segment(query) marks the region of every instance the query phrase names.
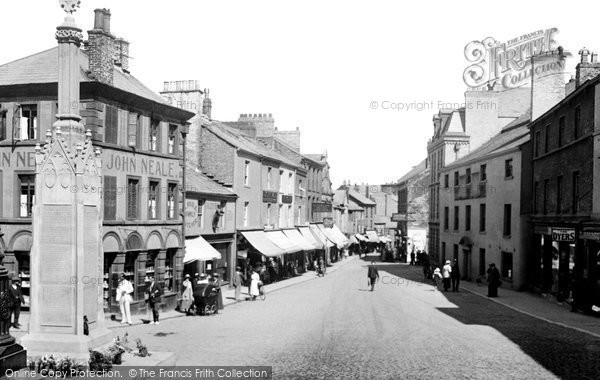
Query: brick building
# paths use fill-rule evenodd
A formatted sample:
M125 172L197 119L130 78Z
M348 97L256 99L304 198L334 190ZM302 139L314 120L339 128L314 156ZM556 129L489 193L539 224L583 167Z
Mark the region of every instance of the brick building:
M180 188L187 121L194 114L171 106L131 75L128 58L129 42L114 37L110 30L110 10L96 9L94 29L89 31L85 50L79 50L78 57L81 102L78 106L85 128L91 130L93 143L102 150L103 198L104 304L106 311L117 312L115 292L120 274L125 274L134 285L132 312L145 312L144 292L146 278L153 276L166 287L162 303L167 307L174 307L183 269L183 245ZM47 130L52 129L57 109L58 48L53 48L0 66L0 185L3 195L0 205L0 225L5 234L0 243L7 252L5 263L11 273L22 277L25 293L29 284L32 208L35 192L35 145L43 142Z

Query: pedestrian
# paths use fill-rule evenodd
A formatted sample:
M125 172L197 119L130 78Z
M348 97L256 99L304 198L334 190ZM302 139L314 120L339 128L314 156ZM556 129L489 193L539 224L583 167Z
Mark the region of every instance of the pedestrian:
M126 278L125 274L121 274L120 281L116 291L116 300L119 304L122 318L121 319L121 323L124 324L126 323L130 325L132 324L131 318L130 305L132 301L133 286L131 282Z
M236 272L233 279L233 284L235 288L235 298L236 302L242 301L241 297L242 285L246 280L245 276L242 274L240 265L236 267Z
M501 284L500 278L500 274L494 263L491 263L487 271L488 276L487 280L488 284L488 297L498 297L498 291L497 293L498 288Z
M162 287L155 281L154 277L149 277L148 279L149 284L146 291L148 305L152 311L152 316L153 320L149 323L159 325L159 308L160 298L163 292Z
M444 290L447 291L450 289L451 281L451 273L452 269L450 260L447 260L444 265L442 269L442 274L443 280Z
M205 284L209 284L209 279L207 274L203 273L201 274L200 274L198 282L197 280L197 285Z
M277 281L277 264L273 257L269 257L268 269L269 279L271 283L273 283Z
M411 258L410 265L414 266L415 264L415 253L414 248L411 252L410 256Z
M433 272L433 280L435 287L435 291L439 290L440 284L442 281L442 275L440 270L437 266Z
M215 273L211 280L211 283L214 287L216 292L218 293L216 298L217 302L217 306L218 310L223 310L224 306L223 299L223 297L221 289L221 284L220 277L218 273Z
M376 267L375 268L375 263L373 260L368 268L368 283L371 287L371 291L374 291L375 284L377 281L379 277L378 271Z
M325 265L324 261L322 257L319 258L318 271L319 275L325 276Z
M253 300L257 299L256 298L259 294L259 287L260 277L258 273L254 270L253 271L251 277L250 292L249 290L252 301Z
M454 263L452 266L451 274L452 290L454 292L458 292L459 290L460 276L460 270L459 266L458 261L457 259L454 259Z
M186 274L184 280L182 284L183 289L182 292L182 299L180 307L180 310L188 315L192 314L193 304L193 291L192 282L190 279L190 275Z
M9 324L12 319L11 327L18 329L21 327L19 322L19 318L21 309L21 305L25 303L22 291L20 280L17 276L12 280L12 284L9 289L12 305L10 308Z

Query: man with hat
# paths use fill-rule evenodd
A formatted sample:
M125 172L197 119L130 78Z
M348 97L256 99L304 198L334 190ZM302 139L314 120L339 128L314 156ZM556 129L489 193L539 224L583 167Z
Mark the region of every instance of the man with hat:
M9 288L9 290L12 302L11 311L11 320L13 320L11 324L12 327L17 329L21 327L18 320L20 315L21 305L25 303L21 287L21 281L16 275L12 280L12 284ZM14 319L13 319L12 315L14 315Z
M444 265L442 269L442 274L443 280L444 290L447 291L450 289L451 281L451 275L452 269L450 260L447 260Z

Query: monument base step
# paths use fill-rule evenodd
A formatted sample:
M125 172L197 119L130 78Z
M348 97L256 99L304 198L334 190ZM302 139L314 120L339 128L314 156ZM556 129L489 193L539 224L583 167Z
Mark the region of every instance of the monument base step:
M27 353L22 346L16 343L14 343L6 346L0 347L0 376L4 375L6 370L10 369L13 370L18 370L27 366Z
M45 355L53 355L61 358L68 357L80 361L88 362L89 358L89 350L104 346L110 343L113 338L113 333L109 330L105 328L103 329L95 329L90 331L90 335L78 335L47 333L31 333L22 337L19 343L27 350L27 357L31 360L36 360Z

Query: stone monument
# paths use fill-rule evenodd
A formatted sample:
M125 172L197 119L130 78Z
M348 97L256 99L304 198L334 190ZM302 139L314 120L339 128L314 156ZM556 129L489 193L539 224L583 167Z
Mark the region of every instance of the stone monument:
M32 213L33 233L33 243L31 251L31 314L29 324L29 333L21 339L21 343L27 350L29 356L36 357L47 354L83 359L89 358L88 350L109 343L113 335L105 326L102 297L103 253L101 243L102 217L100 193L101 189L101 169L100 150L93 147L90 132L85 133L79 113L80 95L80 68L79 61L80 47L83 37L72 15L79 6L79 0L60 0L61 7L67 12L64 22L57 28L56 37L58 41L58 115L52 131L47 131L45 145L36 145L36 195ZM89 335L84 335L84 316L89 321Z
M4 376L7 369L19 369L26 366L27 354L23 347L15 342L15 338L10 335L9 331L11 315L10 310L12 302L9 291L9 285L8 270L2 264L4 257L4 253L0 245L0 376ZM4 235L0 229L0 238Z

